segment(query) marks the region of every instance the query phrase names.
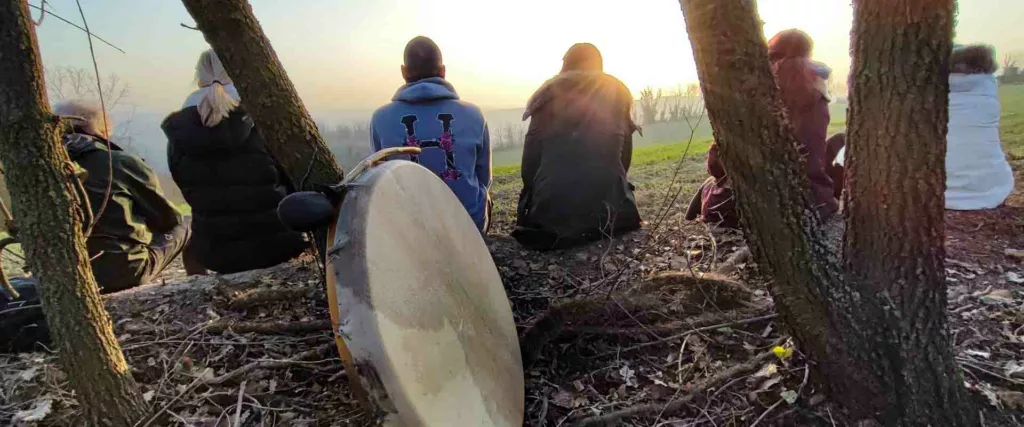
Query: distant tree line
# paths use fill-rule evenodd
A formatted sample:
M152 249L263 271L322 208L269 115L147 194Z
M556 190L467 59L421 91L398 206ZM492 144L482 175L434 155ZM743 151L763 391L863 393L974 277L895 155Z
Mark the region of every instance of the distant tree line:
M1006 55L1002 65L1003 73L999 78L1000 84L1019 84L1024 83L1024 73L1018 64L1016 58L1011 55Z
M348 169L364 158L371 154L371 145L370 128L368 122L355 122L348 124L331 125L321 122L316 125L327 145L343 168Z
M695 84L689 84L685 88L680 85L666 96L662 89L655 90L649 86L640 92L640 98L638 102L638 107L633 109L633 118L635 122L645 125L683 121L691 117L699 117L704 110L704 104L699 86Z
M525 143L525 139L528 128L526 123L508 123L490 127L490 140L492 150L503 150L521 146Z

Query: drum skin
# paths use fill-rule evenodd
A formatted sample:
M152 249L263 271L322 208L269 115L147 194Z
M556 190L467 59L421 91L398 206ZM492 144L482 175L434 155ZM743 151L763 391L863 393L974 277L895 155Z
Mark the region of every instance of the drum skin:
M405 161L389 161L368 170L348 184L334 227L327 256L332 319L346 367L355 366L357 374L354 395L367 397L375 411L391 426L522 426L524 414L524 379L517 334L509 302L497 270L486 245L467 212L444 182L421 165Z

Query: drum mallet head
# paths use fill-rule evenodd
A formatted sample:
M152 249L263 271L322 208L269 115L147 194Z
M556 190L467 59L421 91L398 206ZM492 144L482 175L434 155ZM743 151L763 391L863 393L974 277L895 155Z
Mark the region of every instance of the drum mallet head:
M336 206L329 196L321 192L311 191L291 193L280 201L278 208L278 216L284 226L293 231L302 232L312 232L319 229L326 229L332 222L336 213Z

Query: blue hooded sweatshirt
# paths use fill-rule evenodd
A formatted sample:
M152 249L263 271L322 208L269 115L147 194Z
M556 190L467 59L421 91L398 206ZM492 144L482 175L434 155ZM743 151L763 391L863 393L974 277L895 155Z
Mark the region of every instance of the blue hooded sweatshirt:
M373 115L371 121L372 150L377 151L386 148L405 146L418 146L423 149L422 153L409 159L429 169L446 182L466 209L480 230L484 229L486 223L488 191L491 178L491 155L488 127L479 108L472 104L460 100L452 85L442 78L428 78L404 85L398 90L391 103L380 108Z

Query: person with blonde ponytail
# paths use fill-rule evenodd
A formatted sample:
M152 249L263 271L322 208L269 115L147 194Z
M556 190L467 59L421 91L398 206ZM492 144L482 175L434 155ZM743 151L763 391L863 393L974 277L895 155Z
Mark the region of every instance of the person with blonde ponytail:
M268 267L282 263L302 253L309 245L302 234L289 231L281 224L277 214L277 205L293 188L266 146L252 120L240 105L240 98L228 74L214 51L208 50L201 54L196 66L195 77L198 88L187 97L181 110L170 114L161 125L168 139L168 163L172 176L192 210L193 238L186 250L186 267L191 275L207 269L223 274Z

